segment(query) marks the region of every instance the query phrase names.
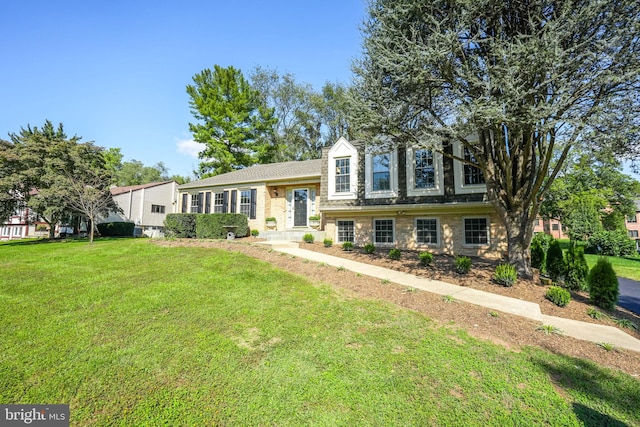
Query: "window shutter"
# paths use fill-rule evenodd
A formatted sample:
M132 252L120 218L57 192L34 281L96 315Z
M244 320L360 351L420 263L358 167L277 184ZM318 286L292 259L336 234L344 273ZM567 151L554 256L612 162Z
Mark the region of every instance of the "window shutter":
M232 213L236 213L237 192L237 190L232 190L231 193L231 208L230 212Z
M256 219L256 212L257 194L257 190L255 189L251 189L250 198L250 219Z
M197 202L198 204L197 209L197 213L202 213L203 211L202 206L203 208L203 194L201 191L199 194L198 192Z
M181 213L187 213L188 197L188 193L187 195L186 193L182 195L182 208Z
M210 207L211 205L211 192L206 192L205 195L205 201L204 212L205 214L209 214L211 211Z
M224 191L223 194L223 213L227 213L229 212L228 208L229 202L229 191Z

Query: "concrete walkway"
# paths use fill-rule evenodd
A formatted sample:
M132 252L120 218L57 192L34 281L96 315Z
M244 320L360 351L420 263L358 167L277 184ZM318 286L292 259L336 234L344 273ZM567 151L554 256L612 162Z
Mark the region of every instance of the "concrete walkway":
M274 250L336 267L341 267L354 272L392 282L402 285L441 295L451 295L458 300L538 321L545 325L552 325L562 330L563 334L571 337L596 343L603 342L612 344L616 347L635 351L640 353L640 341L617 328L542 314L538 304L513 298L490 293L417 276L350 260L299 248L298 243L287 241L268 241L260 243L272 246Z

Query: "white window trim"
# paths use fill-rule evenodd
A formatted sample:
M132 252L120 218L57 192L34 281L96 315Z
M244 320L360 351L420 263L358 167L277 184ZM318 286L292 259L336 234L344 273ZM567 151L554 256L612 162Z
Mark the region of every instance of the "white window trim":
M356 225L357 223L355 219L351 218L337 218L335 221L335 239L336 243L344 243L345 241L340 240L339 237L339 229L338 222L343 221L348 221L353 222L353 227L354 239L353 243L355 244L356 238Z
M432 150L434 166L434 181L435 185L434 188L426 189L415 189L415 151L424 149L419 147L411 147L406 149L406 165L407 187L407 196L419 196L440 195L444 195L444 179L442 154L433 150Z
M395 247L397 239L396 227L396 223L395 218L387 217L381 217L377 218L373 218L371 224L372 225L371 242L377 247ZM392 242L388 243L378 243L375 238L376 234L376 230L375 223L377 221L388 221L388 220L392 221L392 231L393 235Z
M462 243L463 247L470 248L482 248L489 247L492 241L491 230L491 222L489 216L467 216L462 218ZM470 244L466 243L466 235L465 220L469 219L485 219L487 224L487 244Z
M357 178L358 164L358 153L356 148L343 137L340 137L338 140L328 152L328 200L349 200L356 199L358 186ZM350 192L336 192L335 187L336 179L335 160L342 158L349 158L350 176Z
M414 231L413 235L415 244L420 247L432 247L437 248L441 247L442 241L441 225L439 217L415 217L414 220ZM417 220L436 220L437 243L423 243L418 241L417 230Z
M454 172L455 194L468 194L487 193L486 184L480 184L464 185L464 166L462 162L454 159ZM453 152L455 156L463 158L463 145L458 141L453 142ZM469 141L473 143L475 141Z
M365 198L369 199L398 197L398 162L397 149L390 151L383 151L366 153L365 158ZM390 156L390 190L378 191L373 191L373 181L372 177L373 171L373 157L380 154L384 154L389 152Z

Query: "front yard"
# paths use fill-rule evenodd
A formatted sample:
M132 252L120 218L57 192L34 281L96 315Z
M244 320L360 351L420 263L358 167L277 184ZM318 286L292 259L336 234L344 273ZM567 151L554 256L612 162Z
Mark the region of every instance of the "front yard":
M93 246L79 241L43 243L33 242L1 244L0 319L3 329L0 345L0 403L70 403L72 425L528 425L599 425L618 422L639 426L640 380L584 360L558 355L534 347L508 348L475 338L454 324L442 324L414 311L384 301L367 299L287 272L237 252L232 245L221 249L193 246L158 246L145 239L98 240Z

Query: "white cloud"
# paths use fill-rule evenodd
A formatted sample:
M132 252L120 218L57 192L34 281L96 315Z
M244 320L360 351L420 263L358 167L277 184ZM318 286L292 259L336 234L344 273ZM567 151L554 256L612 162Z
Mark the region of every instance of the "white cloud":
M178 152L189 156L194 158L198 158L198 154L205 149L205 145L197 142L192 139L187 139L183 140L178 140L176 144Z

